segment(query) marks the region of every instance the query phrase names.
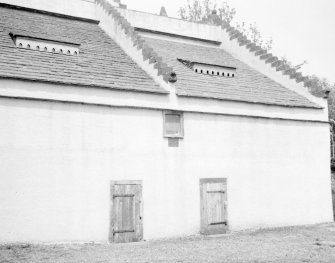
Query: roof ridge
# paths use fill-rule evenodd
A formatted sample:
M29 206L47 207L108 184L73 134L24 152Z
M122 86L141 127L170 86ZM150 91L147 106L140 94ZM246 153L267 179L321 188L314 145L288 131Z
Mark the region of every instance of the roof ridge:
M328 88L324 89L321 85L317 85L316 88L322 90L321 94L317 93L311 91L310 88L313 87L313 83L308 76L305 76L300 72L284 63L284 61L275 56L271 53L268 53L268 51L260 46L259 46L254 43L249 39L239 30L232 26L228 22L222 21L221 28L226 31L229 35L231 40L236 39L239 44L239 46L243 46L247 49L257 57L258 56L260 60L264 60L265 63L276 69L277 72L281 72L283 76L284 75L289 76L290 80L294 80L298 83L303 82L304 87L308 88L309 93L316 97L328 98L330 91Z
M130 37L132 41L134 46L136 46L138 50L142 50L143 61L149 60L149 64L154 64L154 68L158 70L158 76L162 75L165 82L172 82L172 83L177 81L177 76L172 67L170 67L164 62L162 57L158 56L158 53L154 51L154 49L148 45L144 39L138 34L125 17L121 15L119 11L113 6L105 0L95 0L95 4L101 5L108 15L112 15L116 21L121 27L126 35Z

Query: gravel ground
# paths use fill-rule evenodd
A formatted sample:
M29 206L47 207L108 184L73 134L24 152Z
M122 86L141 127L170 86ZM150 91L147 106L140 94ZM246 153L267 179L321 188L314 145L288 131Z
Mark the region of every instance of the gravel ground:
M53 262L81 263L88 262L92 263L115 262L134 262L138 263L145 262L197 262L201 263L212 262L289 262L335 262L335 223L309 226L277 228L271 229L233 233L217 236L195 236L184 238L160 240L125 244L57 244L53 245L33 244L8 244L0 245L0 262L41 262L46 263Z

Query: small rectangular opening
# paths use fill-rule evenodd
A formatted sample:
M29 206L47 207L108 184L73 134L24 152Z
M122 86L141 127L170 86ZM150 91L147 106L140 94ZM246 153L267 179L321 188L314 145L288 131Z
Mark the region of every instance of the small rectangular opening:
M61 42L56 40L52 40L36 38L31 37L27 36L15 35L11 33L10 35L13 40L16 47L22 49L34 50L34 51L54 53L56 54L71 55L79 55L79 44L73 43Z
M163 118L164 126L163 124L164 132L164 137L171 138L183 138L183 116L181 112L165 111L167 112L163 112Z

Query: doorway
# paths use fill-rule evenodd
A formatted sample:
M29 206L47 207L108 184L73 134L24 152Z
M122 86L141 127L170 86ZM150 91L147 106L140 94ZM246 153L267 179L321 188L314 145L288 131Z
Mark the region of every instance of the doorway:
M201 222L200 233L206 235L221 234L226 233L228 228L227 215L227 178L207 178L205 179L200 179L200 206Z
M142 204L142 181L111 181L111 196L110 219L110 227L109 240L110 242L119 243L134 242L142 240L143 236L143 227Z

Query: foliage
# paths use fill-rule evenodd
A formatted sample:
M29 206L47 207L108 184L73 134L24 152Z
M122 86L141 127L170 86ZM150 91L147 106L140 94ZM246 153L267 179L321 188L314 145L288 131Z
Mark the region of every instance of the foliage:
M196 0L191 3L188 1L185 7L180 7L178 13L181 19L197 22L202 20L203 14L203 8L199 0Z
M331 159L331 171L335 172L333 171L335 171L335 159ZM334 183L335 179L334 176L335 178L335 173L333 173L331 175L332 182L332 186L334 189Z
M328 104L329 118L333 120L335 120L335 84L332 84L330 87L331 92L330 92L328 100ZM327 86L329 82L327 79L326 82L327 80Z
M321 78L315 75L310 75L308 76L310 83L311 81L311 93L316 95L323 94L323 91L326 90L331 90L332 88L332 86L329 81L325 78Z
M248 25L244 22L240 23L236 23L236 29L237 29L241 32L249 39L254 43L259 46L268 51L272 49L273 40L272 39L264 40L256 24L257 23L251 23Z
M315 95L320 96L322 96L324 91L326 90L330 90L328 101L328 109L329 119L335 120L335 83L331 84L329 80L325 78L321 78L315 75L310 75L306 77L308 77L310 82L311 82L310 92ZM308 63L306 60L301 63L297 65L293 65L289 60L282 56L281 61L283 62L291 68L298 70L304 65Z
M188 0L186 5L179 8L178 13L180 18L186 20L195 22L212 23L219 25L224 22L230 24L231 24L236 14L236 9L229 6L225 0L219 4L214 0ZM267 50L271 50L273 41L272 39L264 40L256 24L255 23L247 25L244 21L241 23L236 23L236 28L242 32L246 36L256 44ZM213 21L213 10L215 10L215 16Z
M218 10L218 15L221 21L224 21L230 24L236 13L235 8L231 8L224 0L219 6L215 0L188 0L185 6L179 8L178 13L180 18L186 20L196 22L204 22L208 21L211 15L213 10Z

